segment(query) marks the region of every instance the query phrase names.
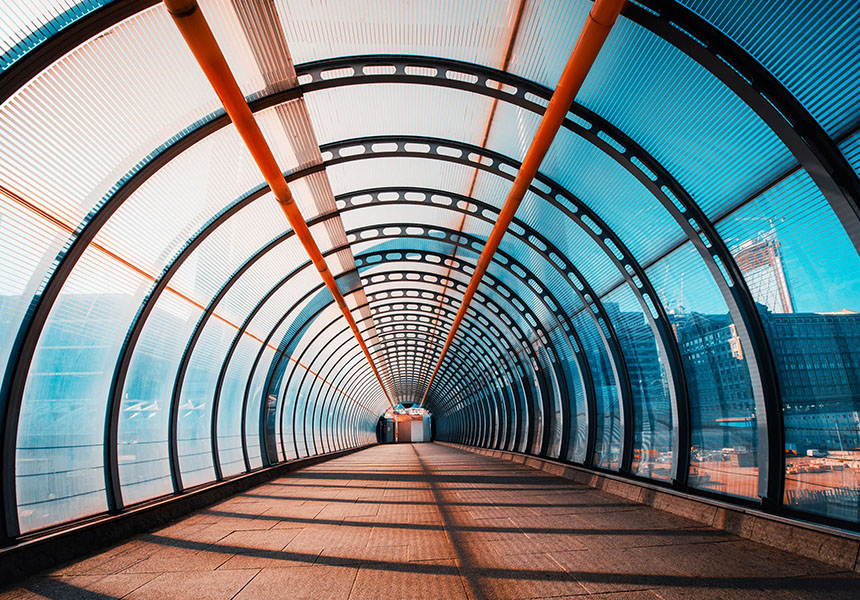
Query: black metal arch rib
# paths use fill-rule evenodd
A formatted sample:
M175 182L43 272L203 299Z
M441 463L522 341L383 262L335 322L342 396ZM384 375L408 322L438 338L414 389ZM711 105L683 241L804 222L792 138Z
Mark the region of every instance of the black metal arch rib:
M207 309L207 313L211 313L211 308L213 307L209 307L209 309ZM222 371L222 375L218 377L220 378L218 379L223 379L223 368ZM249 259L248 263L253 262L253 259ZM228 286L229 285L232 283L228 282ZM234 344L235 346L235 342L234 340ZM254 314L253 312L252 315ZM238 336L238 334L236 335ZM238 339L238 337L236 338ZM228 355L229 357L229 354Z
M628 283L655 335L670 381L675 421L679 427L686 425L689 406L679 349L664 307L644 270L616 233L585 203L549 178L539 173L529 190L554 207L582 229L597 245L617 268L622 278ZM404 157L427 158L467 165L512 181L520 163L499 153L460 142L417 136L400 137L390 136L379 136L342 142L321 147L329 165L354 160L356 156L373 157ZM687 471L689 447L680 445L682 436L676 430L674 451L677 460L673 464L673 480L683 486Z
M375 285L369 281L366 281L364 285L365 285L365 288ZM525 336L523 336L521 332L520 335L520 339ZM388 252L386 252L382 254L386 254ZM514 324L516 323L514 320ZM407 250L408 252L408 249Z
M504 270L531 292L535 297L556 320L556 326L562 327L562 323L567 322L571 328L566 314L559 310L554 310L547 300L529 286L529 279L534 279L533 273L525 266L503 251L497 251L498 257L507 259L503 262L495 259L493 263L503 265ZM468 262L461 258L452 258L443 253L437 253L424 250L420 251L412 250L408 251L423 258L434 255L444 260L448 260L447 266L468 276L474 263ZM561 404L565 406L562 400L569 397L568 387L564 373L561 369L562 362L551 342L548 351L554 359L546 370L554 372L562 393ZM502 294L515 310L518 308L509 298L520 296L488 272L483 281L482 285L503 290L507 289L510 295ZM469 242L468 246L462 246L475 255L476 260L479 252L471 245L482 241L478 238L461 232L452 234ZM548 446L550 431L545 427L543 431L544 435L541 444L541 453L545 454ZM549 398L544 396L543 414L548 416L552 412L548 404ZM527 309L524 314L530 314L537 324L542 323L533 312ZM534 333L539 337L546 337L546 332L542 332L532 325ZM511 264L519 268L527 275L522 276L513 269ZM538 365L543 363L539 354L535 351L535 359ZM560 306L551 294L547 294L556 307ZM549 395L549 390L542 389L542 396ZM356 257L357 265L363 258L363 254ZM444 230L438 227L428 227L425 229ZM420 234L411 234L415 237L424 237ZM411 225L420 230L422 226ZM427 239L432 239L426 232ZM398 224L392 224L387 227L396 226ZM586 362L583 367L589 368ZM572 343L570 347L572 351L574 347ZM544 388L548 387L544 381ZM453 242L453 237L448 239ZM567 412L563 407L562 412Z
M309 350L319 337L325 334L329 328L339 321L338 317L335 314L328 323L322 329L304 348L298 360L302 359L305 352ZM359 367L360 361L360 355L356 354L350 361L352 364L352 369L354 370ZM302 393L303 382L307 375L307 373L303 374L303 380L300 384L295 397L302 397L307 395ZM310 407L311 403L309 399L307 399L303 405L304 414L302 418L306 420L308 408ZM312 316L309 318L314 318L328 308L330 308L331 302L322 307ZM353 395L360 395L362 385L360 381L359 384L353 386L353 390L358 387L358 394L354 390ZM299 404L293 403L293 420L295 421L297 415L296 410ZM310 447L307 443L307 430L303 427L303 431L305 438L305 447L306 449ZM346 328L334 334L333 339L347 331ZM368 377L365 377L365 387L370 386L370 381ZM288 389L289 385L288 384L283 387L284 390ZM365 328L365 331L368 331L372 325ZM294 448L298 456L298 447ZM314 412L316 409L316 401L314 404ZM313 364L312 360L309 364ZM350 365L349 361L346 365ZM316 448L314 439L314 447ZM299 334L294 334L294 337Z
M531 402L528 404L531 405ZM335 381L337 381L336 379Z
M528 310L527 306L519 307L514 304L511 299L518 296L512 290L497 280L491 282L489 277L484 277L484 291L477 294L479 303L484 304L494 312L498 312L502 309L487 297L486 290L507 290L508 294L501 293L497 294L505 299L501 303L512 306L514 311L522 314L529 315L531 319L526 318L527 324L537 337L540 331L532 323L540 323L532 311ZM508 316L507 328L513 330L517 335L517 342L514 347L518 346L530 355L535 364L542 364L540 357L531 345L524 342L529 338L522 333L514 320ZM549 414L548 384L546 380L549 369L536 372L543 414ZM452 270L462 273L469 279L472 270L466 268L467 263L461 260L453 261ZM461 293L465 290L466 284L449 278L454 283L453 288ZM545 449L548 442L548 432L544 429L544 436L541 440L540 446L541 450ZM373 279L377 274L367 275L363 284L367 287L373 285ZM422 234L412 234L411 237L422 238L430 240L435 239L428 233ZM452 243L455 237L462 234L448 230L448 242ZM423 229L419 226L399 224L402 228L408 226L416 229ZM529 447L533 447L532 430L528 441ZM424 227L425 231L442 229L437 227ZM434 275L437 280L444 280L444 278ZM530 413L530 422L534 422L533 417ZM424 263L415 261L416 266ZM396 226L396 224L390 224L386 227ZM495 304L497 310L492 310Z
M427 322L418 320L415 327L423 329L429 332L440 331L439 335L444 337L439 328L433 325L427 313L437 315L436 322L451 326L456 310L456 302L450 297L436 294L429 303L427 298L399 298L391 299L392 304L402 303L406 300L419 306L419 310L414 312L412 316L426 318ZM521 393L521 385L516 385L519 381L519 374L510 358L511 354L498 352L498 348L480 327L473 327L470 319L465 319L463 325L465 330L481 339L481 343L485 345L491 350L496 350L496 363L501 363L508 376L510 387L512 412L518 423L522 418L521 408L526 400ZM518 447L517 440L511 438L517 436L519 432L508 429L505 434L505 448ZM394 321L390 324L384 323L377 328L381 331L388 327L395 328L403 323ZM374 301L379 305L380 301L374 297ZM426 311L421 312L421 307L426 307Z
M474 380L477 375L488 384L487 374L491 372L491 363L482 355L476 354L473 349L468 349L468 355L458 354L461 360L466 362L474 368L470 370L460 370L461 381L469 380L468 386L478 387ZM318 350L317 355L310 361L312 365L326 349L331 344L340 337L349 333L349 328L343 328L334 335ZM395 338L390 335L380 335L381 343L376 346L386 351L390 348L396 347L401 341ZM305 406L305 414L309 405L313 405L311 422L314 422L317 407L320 403L318 395L312 397L313 387L313 381L307 395L308 399L313 397L313 403L309 400ZM319 451L316 444L316 432L312 430L314 451ZM305 386L303 381L299 388L300 390ZM390 355L396 355L396 351L392 351ZM320 448L324 448L321 441ZM323 405L321 412L325 410Z
M428 307L428 312L432 312L436 307L436 305L414 299L409 299L408 304L412 304L424 306ZM393 305L404 304L403 299L395 299L393 300L389 299L388 304ZM400 311L395 313L385 312L383 316L402 315L409 311L404 311ZM386 328L384 325L379 325L377 329L382 337L382 330ZM450 315L454 314L446 310L445 314L450 316ZM421 313L411 313L414 314L419 314L426 317L428 315ZM373 308L377 308L380 304L376 304ZM477 330L482 337L484 335ZM420 325L419 326L427 328L426 326ZM487 341L488 347L491 347L488 342ZM371 298L370 294L367 298ZM474 337L470 338L474 341ZM450 318L447 322L450 323ZM415 327L414 322L412 327Z
M466 158L456 158L438 154L433 157L443 160L450 160L464 164L469 164L490 172L494 172L500 176L510 178L510 176L499 169L499 165L506 165L515 171L518 166L515 162L483 149L453 142L446 141L442 142L425 138L391 138L386 137L382 138L373 138L366 140L355 140L338 144L326 145L323 150L338 155L326 163L328 164L339 163L366 158L366 155L360 155L345 156L340 153L344 149L358 144L364 145L367 155L380 156L402 155L405 156L418 156L425 157L426 153L416 152L408 152L405 150L406 144L411 142L424 143L430 143L431 150L438 150L439 146L449 147L453 146L462 148L467 157L469 151L478 151L478 156L483 156L492 155L493 165L479 164L475 165ZM106 204L104 209L98 212L78 239L79 242L87 237L83 234L87 232L93 237L97 231L107 219L110 213L114 212L118 208L120 200L116 202ZM125 196L118 193L118 198L121 197L126 197L144 181L152 173L148 173L131 179L126 187L119 190L125 193ZM388 144L395 143L398 147L402 146L404 151L396 152L387 151L374 154L372 146L377 143L383 143ZM551 203L556 203L554 195L560 195L564 197L570 196L554 185L549 188L556 190L556 194L548 195L537 189L533 189L534 192L544 197ZM64 276L52 278L48 285L49 289L53 283L54 294L58 294L61 286L64 280ZM72 266L67 262L73 255L71 248L69 252L65 257L60 266L67 265L68 269L65 273L66 277ZM318 166L311 169L292 174L290 178L297 178L307 175L311 170L315 171L322 168ZM35 349L35 342L38 337L31 328L27 333ZM47 310L38 327L39 331L44 323L44 320L47 316ZM604 249L610 257L614 256L612 252L603 245ZM603 223L594 214L593 222ZM23 375L18 383L23 390ZM616 244L619 248L624 248L619 239ZM225 123L219 123L213 130L220 128ZM27 361L32 357L32 348L28 355ZM645 281L644 271L640 278ZM15 512L14 516L17 523L17 513ZM82 253L83 247L84 246L78 246ZM270 101L275 101L270 98L263 100ZM622 275L627 272L622 270ZM41 300L45 299L44 293ZM659 301L654 305L659 306ZM62 270L58 268L58 273ZM23 371L18 371L19 375ZM264 192L260 190L261 195ZM604 231L608 231L607 227ZM75 244L71 247L74 248Z
M300 353L296 358L297 362L304 360L305 354L311 351L317 339L321 338L328 330L340 321L340 315L333 315L329 322L321 327L319 332L305 344ZM304 413L304 418L307 419L307 411L310 404L310 396L301 394L301 392L308 377L310 369L314 362L326 348L325 343L322 347L317 349L316 353L308 362L309 367L301 376L297 397L305 396ZM356 320L362 335L363 335L373 330L374 325L372 317L366 317ZM332 342L340 335L352 333L348 325L337 331L331 338ZM263 452L264 464L274 464L278 462L278 457L269 455ZM262 440L264 434L263 425L263 404L261 401L260 426L260 435ZM311 442L314 449L314 453L318 453L316 442L316 433L312 428L311 433ZM328 303L323 307L313 316L309 318L315 319L325 310L331 308L332 303ZM307 428L303 428L303 434L305 449L310 448L308 441L308 433ZM314 403L314 408L311 417L311 424L316 413L316 403ZM296 335L303 336L303 327L296 332ZM288 386L284 386L284 394L288 390ZM312 384L316 377L312 377ZM365 367L362 362L360 367ZM368 303L362 306L368 306ZM368 375L365 371L364 375Z
M257 191L258 196L249 196L248 201L251 201L266 191L263 189ZM293 178L297 178L302 176L306 173L302 172L301 172L294 174L290 177ZM211 314L211 311L208 311L207 315L202 319L201 320L201 324L208 316L208 314ZM199 333L199 325L198 328L195 329L195 334ZM187 357L189 354L187 351L185 355L187 359ZM501 171L497 171L497 174L501 174ZM193 342L190 347L189 345L189 349L193 346ZM596 295L591 296L595 298L596 298ZM221 297L220 293L219 295L219 299ZM348 142L350 143L346 143L347 145L352 142ZM619 240L619 244L620 246L620 242ZM213 307L211 308L214 308L214 304ZM358 158L357 156L356 159ZM341 161L342 163L342 158ZM224 291L226 290L221 290Z
M295 90L289 90L289 91L266 98L261 99L255 104L254 108L258 110L268 106L270 106L281 101L294 97L299 93ZM201 127L203 129L208 127L213 131L221 127L225 124L223 117L215 117L212 121ZM607 127L603 128L609 130L609 135L616 139L620 139L622 144L625 143L626 138L620 134L620 132L615 131L613 136L613 132L607 123ZM97 217L103 217L104 210L108 210L110 213L109 206L110 202L107 202L103 208L103 210L99 210L97 214L94 216L93 221L98 221ZM128 185L123 187L131 187L133 190L134 186L135 180L140 178L136 175L129 180ZM88 223L83 232L80 239L84 239L88 236L86 234L92 223ZM538 113L542 110L541 106L530 103L532 110L536 110ZM443 77L444 78L435 77L433 83L435 83L438 81L454 81ZM511 96L504 93L502 93L501 98L507 101L510 101ZM315 85L316 88L325 87L329 84L318 82ZM484 86L483 89L480 89L480 79L478 89L481 93L487 93L486 90L491 89ZM505 77L512 78L512 76L507 76L506 74L502 74L494 73L494 76L501 76L501 79L504 79ZM47 291L50 292L52 287L50 284L55 282L53 277L52 279L47 287ZM364 77L364 82L372 81L376 81L379 79L376 79ZM519 81L519 85L530 85L534 86L534 84L529 84L529 82ZM176 150L172 147L169 147L163 154L169 154L172 150ZM323 67L317 64L317 68L319 73L323 72ZM373 62L373 58L371 56L370 63L371 64L379 64L379 59L377 59L375 63ZM520 95L522 98L522 102L528 102L524 100L525 96L524 90ZM350 82L347 80L342 80L337 84L346 84ZM599 119L597 119L596 115L592 115L591 120L593 121L597 120L599 123ZM125 189L121 189L117 196L121 197L124 190ZM571 123L569 120L565 125L569 128L571 128ZM493 71L488 69L477 67L479 70L488 71ZM72 252L63 257L68 258L75 253ZM734 261L729 260L727 261L722 261L726 264L730 264ZM420 62L421 59L412 59L412 62ZM468 70L471 65L461 65ZM145 168L137 175L141 175L147 169ZM182 139L179 144L178 142L176 145L182 145L180 144L186 140ZM155 159L157 160L164 157L160 155ZM637 173L638 171L641 178L641 170L640 172L637 167ZM673 404L677 405L681 404L683 403L677 402ZM676 389L679 386L675 385L672 389ZM385 63L390 62L386 57ZM627 168L629 169L631 163L628 163ZM59 287L54 285L58 292ZM596 136L596 131L591 134ZM443 74L447 72L447 70L443 70ZM191 136L196 132L192 132L189 136ZM425 83L428 78L424 77ZM602 142L604 146L606 146L605 142ZM436 60L434 59L424 59L427 60ZM579 131L578 133L582 134L582 131ZM649 161L643 161L647 164ZM357 72L361 72L360 68ZM67 261L63 260L62 262L64 263ZM679 416L683 418L683 414ZM62 271L62 268L57 270ZM475 68L474 65L470 67ZM582 130L586 131L586 135L588 130ZM44 297L46 294L41 295ZM398 57L394 57L395 60ZM404 57L408 59L410 57ZM646 155L645 158L649 158ZM650 162L656 162L655 160ZM718 237L714 238L718 240ZM46 295L50 296L50 293ZM676 460L676 466L678 463ZM595 139L600 139L595 137ZM112 197L111 201L114 199ZM94 237L94 232L92 234ZM83 248L81 248L82 253ZM60 284L63 282L61 280ZM513 96L516 97L516 94ZM588 139L587 135L585 136ZM516 81L513 83L517 83ZM475 91L474 89L471 91ZM695 240L695 236L693 239Z
M388 325L377 325L376 329L380 339L386 339L394 335L399 335L404 332L411 333L419 339L427 339L431 337L428 327L415 321L411 321ZM476 338L470 329L467 329L472 345L466 347L467 351L481 357L481 361L487 372L500 373L499 369L489 352L490 342L482 337ZM355 355L355 348L343 347L343 355L339 352L340 348L328 354L323 363L319 368L319 372L325 377L330 376L336 364L342 360L346 360L346 356L351 352ZM393 307L394 310L386 311L385 316L401 316L414 313L405 310L406 304L388 299L381 306ZM395 366L392 372L400 372L400 363L397 350L385 353ZM368 295L368 302L373 305L374 317L378 315L381 302ZM323 411L331 389L329 386L322 399ZM319 385L319 390L314 398L314 402L320 402L319 398L323 391L323 386ZM424 300L422 304L430 310L435 306ZM316 382L312 381L310 392L313 392L313 388ZM441 335L440 333L432 337L437 340ZM415 301L408 304L418 306ZM408 344L407 348L415 347ZM329 345L334 342L330 340ZM404 378L409 376L400 376Z

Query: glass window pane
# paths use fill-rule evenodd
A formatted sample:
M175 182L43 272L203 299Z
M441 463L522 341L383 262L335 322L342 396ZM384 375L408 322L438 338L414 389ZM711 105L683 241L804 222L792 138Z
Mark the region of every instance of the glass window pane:
M689 242L646 271L667 311L677 337L688 388L692 441L689 481L690 486L730 495L756 498L758 487L758 443L755 405L744 348L722 296L698 254Z
M634 424L634 450L632 471L640 476L663 480L671 479L674 436L671 400L664 366L657 345L655 336L641 306L629 286L623 285L603 298L603 303L618 337L627 367L632 391Z
M807 174L801 171L787 178L718 223L721 235L732 242L731 250L757 305L769 339L780 383L786 448L785 502L789 507L857 522L860 518L860 481L855 470L845 467L860 456L860 368L860 259L840 223Z
M97 513L106 509L103 457L106 402L117 354L143 292L150 282L112 258L101 249L89 247L52 308L33 358L23 395L18 432L18 445L16 457L16 477L21 528L25 532Z
M128 505L173 492L168 451L168 422L174 382L181 355L202 311L174 292L167 292L160 298L146 322L133 352L124 387L118 425L119 455L119 471L123 500Z

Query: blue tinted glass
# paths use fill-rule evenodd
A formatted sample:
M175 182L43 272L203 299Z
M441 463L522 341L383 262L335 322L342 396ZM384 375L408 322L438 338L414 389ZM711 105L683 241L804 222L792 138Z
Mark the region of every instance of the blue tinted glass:
M634 426L634 455L632 470L638 475L667 481L671 476L674 434L671 402L665 370L657 345L655 335L630 287L624 285L603 298L605 308L617 334L627 367L632 391Z
M90 248L84 255L52 308L34 355L23 396L18 431L16 462L19 514L22 531L34 530L105 510L106 504L102 446L104 442L107 398L118 352L130 323L149 284L148 280L114 261L101 250Z
M572 321L582 340L588 359L595 390L596 408L596 422L597 430L595 452L595 464L604 468L616 470L620 467L622 436L621 413L617 384L608 353L596 325L585 309L573 316Z
M721 493L753 498L757 497L758 463L757 416L744 345L738 336L737 329L715 283L690 242L648 269L647 274L660 295L677 337L688 388L692 440L689 485Z
M785 502L789 507L853 521L860 519L860 480L848 466L857 458L860 445L860 369L860 258L836 217L806 173L801 171L783 180L717 224L722 237L732 241L731 250L758 307L768 338L779 378L782 401L786 459Z
M173 490L168 454L168 420L174 382L181 355L194 326L200 317L201 311L173 293L167 293L160 298L146 322L132 356L125 384L119 418L118 438L120 442L119 471L124 503L134 503L169 493Z

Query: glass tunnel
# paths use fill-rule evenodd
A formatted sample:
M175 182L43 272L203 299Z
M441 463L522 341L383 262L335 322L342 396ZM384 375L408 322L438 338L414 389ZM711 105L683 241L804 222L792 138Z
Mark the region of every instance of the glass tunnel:
M433 0L389 3L274 0L200 0L200 7L345 302L345 310L325 283L164 5L153 0L0 2L0 431L4 544L297 459L377 443L380 418L394 405L423 405L432 415L435 439L546 457L703 497L851 530L860 529L860 4L853 1L632 0L627 3L555 136L433 377L478 260L592 5L589 0ZM369 352L365 354L344 314L350 313Z

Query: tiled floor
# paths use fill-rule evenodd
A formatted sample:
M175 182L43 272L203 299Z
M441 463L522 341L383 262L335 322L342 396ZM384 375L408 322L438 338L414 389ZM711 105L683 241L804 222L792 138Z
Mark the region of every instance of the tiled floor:
M171 525L17 586L0 598L178 599L365 598L369 599L552 598L592 595L606 600L757 598L776 599L860 598L860 577L837 568L773 549L514 464L431 444L376 447L299 471L198 512Z

